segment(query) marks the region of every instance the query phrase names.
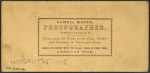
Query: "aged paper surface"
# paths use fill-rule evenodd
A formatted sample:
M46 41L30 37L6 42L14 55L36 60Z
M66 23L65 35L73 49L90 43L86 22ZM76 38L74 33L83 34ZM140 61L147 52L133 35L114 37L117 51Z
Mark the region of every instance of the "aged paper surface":
M148 29L149 25L149 3L145 1L108 1L110 2L104 1L99 2L95 1L94 2L82 1L74 1L70 2L64 1L63 2L59 1L41 1L43 2L37 1L3 1L2 4L2 17L1 21L2 31L1 29L2 36L1 40L2 44L1 49L1 66L2 72L16 72L33 71L40 72L45 71L43 72L56 71L69 71L90 72L94 71L105 72L112 72L110 71L116 72L120 71L131 72L144 72L148 71L149 57L148 41L149 33Z

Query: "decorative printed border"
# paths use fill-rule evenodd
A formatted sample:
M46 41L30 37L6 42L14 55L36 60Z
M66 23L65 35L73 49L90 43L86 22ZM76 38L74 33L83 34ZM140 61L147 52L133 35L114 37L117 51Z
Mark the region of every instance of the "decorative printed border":
M112 56L112 22L113 24L112 18L38 18L38 56ZM111 20L111 55L39 55L39 19L87 19L100 20Z

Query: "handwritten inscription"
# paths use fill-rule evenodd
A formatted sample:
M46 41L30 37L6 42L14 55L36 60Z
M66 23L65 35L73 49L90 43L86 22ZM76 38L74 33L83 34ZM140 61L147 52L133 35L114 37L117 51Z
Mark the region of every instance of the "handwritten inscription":
M57 60L47 59L39 58L41 59L34 59L36 60L32 59L23 59L11 60L11 64L51 64L62 65L66 65L68 60L68 59L61 60Z

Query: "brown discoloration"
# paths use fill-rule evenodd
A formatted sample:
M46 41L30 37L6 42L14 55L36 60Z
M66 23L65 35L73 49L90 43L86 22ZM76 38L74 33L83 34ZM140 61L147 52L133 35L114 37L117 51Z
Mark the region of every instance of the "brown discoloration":
M5 48L9 50L10 52L12 50L10 46L6 44L5 43L4 48Z
M9 8L10 12L9 10L10 15L13 15L14 12L13 7L12 5L9 5Z
M37 15L37 11L36 11L31 14L35 17L39 17Z
M121 59L123 55L121 53L118 58L119 59Z
M2 4L2 32L2 45L1 50L2 52L1 57L2 57L1 61L2 65L1 66L2 72L29 72L27 71L36 72L40 72L45 71L49 72L54 71L69 71L67 72L76 71L87 71L94 72L92 71L101 72L111 72L109 71L118 72L124 72L122 71L131 72L146 72L148 69L149 58L148 53L149 55L148 34L149 34L148 29L149 23L148 19L149 11L149 4L143 1L127 1L125 2L121 1L119 2L115 1L87 2L79 2L75 1L69 2L62 1L55 2L31 1L20 2L18 1L3 1ZM44 25L69 25L67 26L74 25L82 26L89 25L104 25L105 30L71 30L73 31L65 30L44 30ZM104 20L91 20L95 24L57 24L57 21L82 21L81 19L77 20L69 19L71 20L65 19L56 19L57 18L88 18L85 20L89 20L91 18L112 18L108 21ZM92 37L96 40L77 40L80 42L91 42L95 41L100 43L95 44L91 43L81 44L76 43L75 44L76 40L66 40L66 37L73 38L85 38L89 37L90 38ZM57 38L61 38L65 37L65 40L55 40L59 42L64 42L66 41L75 43L59 43L61 44L48 43L52 40L43 40L43 36L50 38L52 37ZM82 36L68 36L65 34L60 34L60 32L86 32L86 34L81 33ZM109 49L91 49L91 47L106 47ZM69 47L69 49L55 49L55 47ZM95 38L101 38L107 38L107 40L99 40ZM45 49L42 47L53 47L53 49ZM21 68L18 70L13 70L12 67L17 68ZM88 52L84 53L81 51L92 51L93 53ZM70 47L77 47L77 49L70 49ZM90 49L83 49L83 47L90 47ZM79 50L80 53L73 53L73 52ZM56 51L62 51L66 51L65 52L59 53ZM66 53L67 51L73 51L72 53ZM7 67L11 67L11 70L5 68ZM47 19L48 18L56 18L54 19ZM86 54L86 57L81 54ZM94 55L101 55L99 56L92 56ZM79 46L82 49L78 49ZM93 54L90 57L89 54ZM50 54L52 56L46 56ZM46 19L41 19L45 17ZM26 70L21 70L23 68Z
M39 68L41 69L42 67L40 64Z
M24 57L24 53L23 55L22 53L21 58L26 59Z

